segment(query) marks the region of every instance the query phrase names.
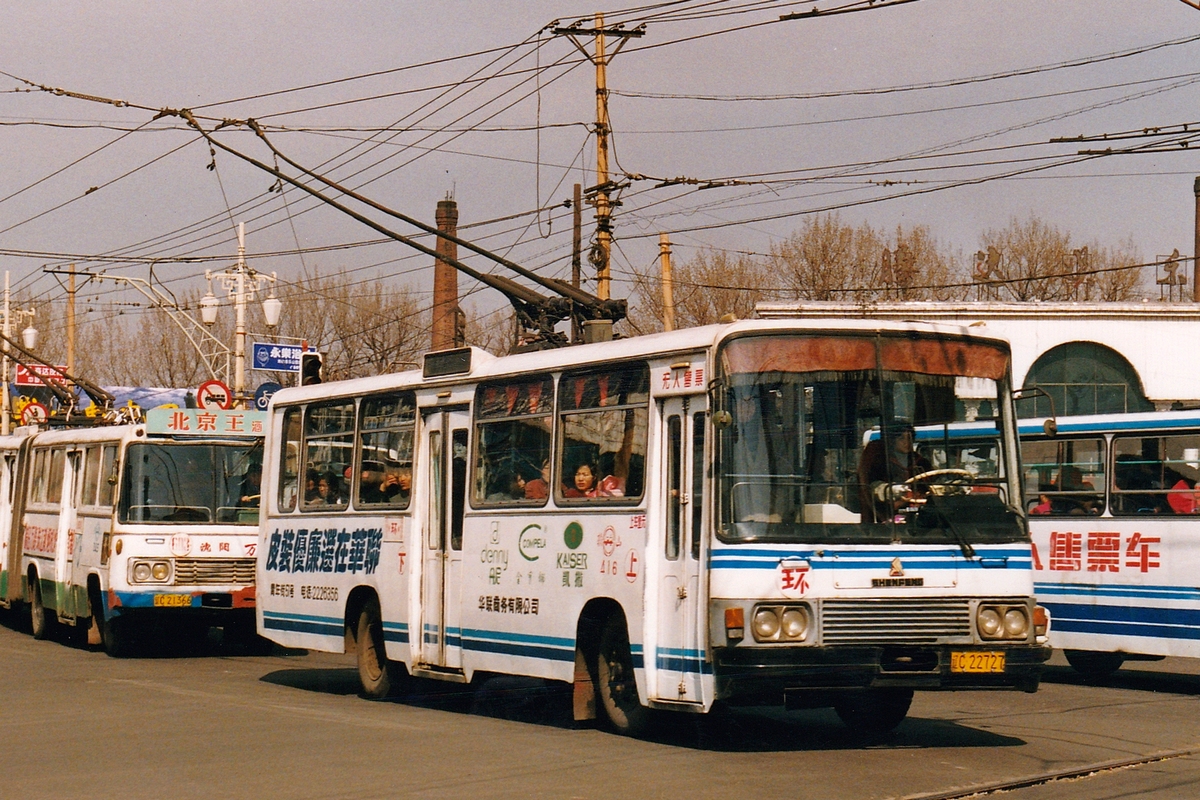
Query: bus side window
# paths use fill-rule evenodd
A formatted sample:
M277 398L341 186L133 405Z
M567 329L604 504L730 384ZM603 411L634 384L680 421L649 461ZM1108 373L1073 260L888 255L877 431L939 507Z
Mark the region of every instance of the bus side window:
M61 502L64 469L65 463L65 449L58 447L50 451L49 463L50 467L50 472L47 478L47 502L56 504Z
M350 400L307 407L304 422L304 450L306 467L316 475L317 493L311 497L306 495L301 505L302 510L319 510L331 508L344 508L348 505L349 485L353 463L352 452L355 422L354 402Z
M562 376L558 393L561 448L558 461L556 497L567 502L603 501L637 503L644 493L649 407L649 370L644 363Z
M1033 515L1076 516L1098 516L1104 512L1104 491L1107 481L1105 469L1104 440L1098 439L1062 439L1025 441L1022 445L1022 455L1025 472L1024 479L1029 513Z
M84 474L81 505L90 506L96 504L100 481L101 459L101 447L97 446L87 447L84 459Z
M278 502L280 512L288 512L295 509L298 494L302 491L299 486L300 474L300 408L288 408L283 414L280 460L280 484Z
M30 491L30 502L37 503L44 503L46 499L47 449L37 449L34 455L31 479L32 483Z
M118 478L117 470L118 466L118 446L114 444L103 445L98 480L99 484L98 491L97 506L112 506Z
M476 452L472 482L472 505L476 507L500 505L545 505L549 494L548 475L554 394L552 378L546 377L502 384L481 385L477 391L475 404Z
M703 412L697 412L693 416L692 457L692 486L690 502L691 516L691 558L699 560L701 551L701 539L703 532L703 495L706 472L706 463L704 459L706 434L705 424L707 415Z
M407 508L410 502L412 479L412 462L415 420L415 399L412 393L398 394L364 398L361 404L358 451L359 457L355 490L355 506L382 506L399 509Z

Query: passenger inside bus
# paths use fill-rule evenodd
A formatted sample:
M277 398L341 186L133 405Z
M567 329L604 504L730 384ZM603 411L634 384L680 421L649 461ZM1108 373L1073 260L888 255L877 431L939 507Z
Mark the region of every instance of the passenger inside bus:
M1181 476L1178 481L1172 486L1172 490L1167 499L1169 506L1175 514L1193 514L1200 513L1200 491L1195 483Z
M317 480L317 497L312 503L319 505L342 505L346 502L340 490L340 481L337 475L330 473L324 473Z
M527 482L524 489L524 495L526 499L535 500L540 500L548 497L550 476L550 463L548 459L544 459L542 463L539 476Z
M493 486L493 491L486 496L486 502L507 503L524 500L526 496L526 488L527 484L524 478L517 469L513 469L503 476L499 482Z
M1072 515L1095 515L1099 513L1100 498L1098 494L1090 495L1078 495L1056 496L1051 501L1051 508L1054 513ZM1055 490L1063 493L1095 492L1095 486L1084 478L1082 472L1076 465L1062 465Z
M389 472L383 463L375 460L364 460L362 466L358 502L364 504L391 504L400 491L400 484L395 472Z

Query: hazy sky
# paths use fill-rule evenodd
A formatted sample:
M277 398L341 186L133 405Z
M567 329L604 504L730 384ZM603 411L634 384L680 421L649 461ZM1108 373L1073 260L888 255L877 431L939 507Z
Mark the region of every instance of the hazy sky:
M274 178L219 151L214 159L201 139L173 116L155 120L154 109L191 107L209 129L221 118L257 118L284 153L400 211L432 223L435 203L452 191L459 204L461 234L545 274L564 276L569 271L571 185L595 183L594 72L567 38L538 32L555 18L567 23L603 9L609 21L646 22L645 35L629 42L609 66L615 178L622 181L613 268L617 279L655 260L659 232L669 232L683 260L704 246L764 253L816 211L835 210L844 222L885 229L922 224L969 259L984 231L1033 214L1071 234L1077 244L1131 241L1147 262L1174 249L1191 254L1199 154L1174 144L1172 151L1073 161L1081 143L1050 144L1057 138L1200 122L1200 12L1177 0L926 0L850 14L779 21L781 14L846 5L852 0L681 2L601 9L562 1L491 2L49 2L7 4L0 40L0 252L18 287L35 294L62 295L41 267L74 261L79 268L146 276L148 258L161 259L154 271L175 289L200 285L196 276L230 262L178 263L181 256L233 256L235 221L245 221L252 265L291 279L303 270L359 269L363 279L401 280L428 292L432 261L309 199L296 189L270 192ZM216 134L228 145L265 162L272 157L255 136L236 126ZM90 284L94 320L102 321L106 303L136 299L107 285ZM34 90L20 80L131 104L125 108ZM503 301L478 290L469 302L486 309ZM658 185L666 177L726 185ZM1103 146L1145 146L1151 139L1122 139ZM593 231L591 208L585 210L585 238Z

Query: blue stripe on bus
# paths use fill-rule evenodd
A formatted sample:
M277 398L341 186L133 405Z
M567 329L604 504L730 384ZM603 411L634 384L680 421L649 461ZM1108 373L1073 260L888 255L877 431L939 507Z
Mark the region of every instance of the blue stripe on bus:
M959 550L934 551L922 550L891 550L831 553L827 549L819 559L813 552L748 549L711 551L710 561L712 569L774 569L780 560L809 560L811 569L889 569L893 559L900 558L906 569L938 570L943 569L984 569L1002 566L1013 569L1032 569L1031 551L1027 548L991 549L977 546L975 558L966 559Z
M1167 599L1200 601L1200 589L1189 587L1112 585L1042 583L1034 583L1035 595L1046 595L1088 597L1116 597L1130 599Z
M658 648L656 652L656 664L659 669L674 671L685 673L712 674L712 665L707 662L703 651L677 648Z
M445 646L454 647L461 647L462 643L461 638L461 629L447 627L441 637ZM439 626L435 625L427 624L424 627L423 641L427 644L437 644L439 641Z
M1175 608L1118 606L1088 604L1044 603L1051 615L1052 631L1120 636L1138 636L1150 638L1200 640L1200 610Z
M1122 419L1122 414L1093 421L1067 421L1063 418L1058 419L1057 433L1097 433L1160 429L1165 430L1198 427L1200 420L1195 416L1188 416L1177 418L1166 416L1157 416L1146 419ZM1018 429L1020 435L1025 436L1038 435L1045 439L1041 421L1037 423L1022 421Z
M409 643L409 633L407 623L395 623L383 621L383 631L385 641L400 643Z
M325 617L295 614L284 614L264 611L263 624L265 629L322 635L343 636L345 632L345 625L343 619L332 617Z
M575 640L567 638L544 636L492 630L470 629L462 629L463 650L497 653L553 661L575 661Z

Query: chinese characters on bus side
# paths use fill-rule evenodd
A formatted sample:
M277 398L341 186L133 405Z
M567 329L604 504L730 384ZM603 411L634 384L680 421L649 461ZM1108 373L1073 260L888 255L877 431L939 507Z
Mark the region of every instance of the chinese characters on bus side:
M479 610L495 613L530 614L539 615L539 598L488 596L479 596L478 606Z
M1047 569L1054 571L1120 572L1122 568L1143 573L1161 567L1159 547L1162 538L1135 533L1125 537L1123 544L1120 532L1063 532L1050 533L1048 562L1043 566L1035 542L1033 546L1034 569Z
M374 574L379 563L382 532L380 528L348 530L335 528L310 530L302 528L298 530L286 529L271 533L266 569L294 573L357 573Z

